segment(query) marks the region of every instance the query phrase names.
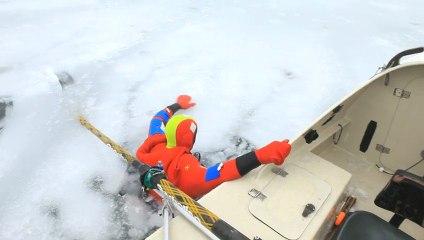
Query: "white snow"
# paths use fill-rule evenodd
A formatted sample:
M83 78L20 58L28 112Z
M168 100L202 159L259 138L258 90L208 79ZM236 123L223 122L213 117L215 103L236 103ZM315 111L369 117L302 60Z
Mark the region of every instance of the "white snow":
M140 239L153 227L162 225L161 218L133 194L120 199L117 194L123 186L136 186L136 176L127 174L126 165L118 156L79 124L76 117L81 113L99 129L133 153L145 138L151 116L163 107L173 103L179 94L190 94L197 103L197 107L183 112L197 119L199 130L195 150L212 153L229 151L233 145L234 137L242 137L258 148L275 139L293 138L299 134L320 114L338 100L363 83L394 55L403 50L423 45L424 33L423 0L360 0L252 1L193 1L73 0L65 1L43 0L2 0L0 4L0 97L9 95L14 101L13 110L9 113L0 136L0 239ZM64 91L51 75L51 71L72 73L76 83ZM422 54L414 58L424 59Z

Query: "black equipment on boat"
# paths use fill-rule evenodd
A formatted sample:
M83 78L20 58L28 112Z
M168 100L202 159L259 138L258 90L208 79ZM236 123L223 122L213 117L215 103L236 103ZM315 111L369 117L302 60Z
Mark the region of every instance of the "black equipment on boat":
M383 190L378 194L374 202L378 206L395 213L389 222L388 222L369 212L363 211L357 211L349 214L341 226L336 232L331 240L355 240L359 239L364 240L387 239L412 240L414 238L405 233L398 228L404 219L409 219L424 228L424 178L403 170L397 170Z

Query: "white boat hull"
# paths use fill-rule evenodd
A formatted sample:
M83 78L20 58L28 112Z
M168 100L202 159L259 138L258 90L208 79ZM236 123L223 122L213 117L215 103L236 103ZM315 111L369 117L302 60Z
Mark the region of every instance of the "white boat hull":
M324 239L333 225L336 213L346 195L353 195L358 198L355 208L373 212L387 220L392 214L373 205L373 201L376 195L384 186L390 177L386 172L390 173L398 169L406 169L420 176L424 176L424 163L412 166L421 159L420 153L424 150L424 77L424 62L416 62L401 65L388 69L374 76L366 83L326 112L293 141L291 154L280 168L289 173L286 177L275 173L274 165L267 165L253 171L240 179L222 184L198 201L200 203L251 239L257 236L263 239ZM171 239L208 239L205 235L182 217L178 216L170 222L169 228ZM405 223L402 227L407 233L418 239L424 235L423 229L413 224ZM306 142L305 135L312 130L316 131L319 137L310 143ZM301 214L308 203L314 204L316 210L305 217ZM163 239L163 233L161 228L147 239ZM262 200L249 194L253 188L266 197Z

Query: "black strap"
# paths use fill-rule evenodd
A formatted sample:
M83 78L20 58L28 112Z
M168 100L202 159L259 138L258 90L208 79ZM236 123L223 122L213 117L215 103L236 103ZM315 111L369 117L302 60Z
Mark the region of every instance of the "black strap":
M236 158L236 164L239 174L242 176L261 165L254 151L248 153L243 155Z
M182 108L181 107L178 103L175 103L167 107L168 109L172 111L173 115L174 114L179 110Z

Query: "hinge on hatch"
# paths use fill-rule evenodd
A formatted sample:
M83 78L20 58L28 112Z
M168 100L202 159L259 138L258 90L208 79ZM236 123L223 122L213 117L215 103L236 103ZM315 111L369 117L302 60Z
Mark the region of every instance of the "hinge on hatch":
M251 189L248 194L251 196L251 197L260 199L262 201L266 199L267 197L262 193L258 190L254 189Z
M380 152L380 153L384 153L389 154L391 149L387 147L385 147L385 146L381 144L377 144L376 146L376 150Z
M283 177L286 177L288 174L284 169L277 167L274 166L271 170L273 173L279 175Z
M409 91L404 90L399 88L395 88L393 94L394 96L402 98L406 98L406 99L410 98L411 94L411 92Z

